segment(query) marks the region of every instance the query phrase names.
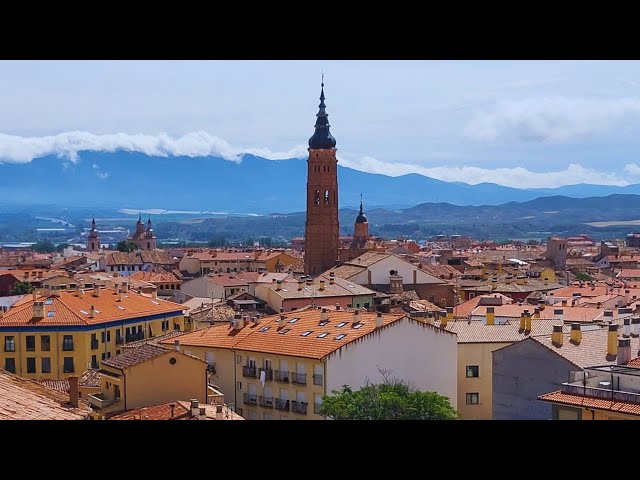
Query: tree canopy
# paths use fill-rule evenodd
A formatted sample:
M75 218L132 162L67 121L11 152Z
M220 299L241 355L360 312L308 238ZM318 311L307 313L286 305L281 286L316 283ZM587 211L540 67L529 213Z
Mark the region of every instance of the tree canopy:
M138 250L138 245L134 242L127 240L123 240L117 243L117 250L121 252L132 252Z
M28 282L16 282L12 290L12 294L17 295L28 294L32 292L33 288L33 286Z
M458 418L458 413L451 405L448 398L435 392L425 391L420 391L405 381L396 379L389 381L385 375L385 382L378 384L368 384L358 390L352 390L348 385L344 385L341 390L333 390L331 395L323 395L320 413L336 420L453 420Z
M56 251L56 247L55 246L51 241L47 240L43 240L38 242L30 248L34 251L38 253L51 253Z

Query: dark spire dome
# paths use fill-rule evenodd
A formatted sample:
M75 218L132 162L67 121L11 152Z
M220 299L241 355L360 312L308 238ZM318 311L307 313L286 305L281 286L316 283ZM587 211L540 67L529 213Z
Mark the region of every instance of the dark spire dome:
M149 214L148 221L149 222L147 222L149 226L151 225L151 221L150 216Z
M358 224L361 223L367 223L367 219L363 211L363 207L362 196L361 194L361 200L359 213L356 219L356 222L354 222Z
M139 219L137 223L138 224L143 224L141 217L141 211L139 214Z
M315 132L308 142L310 149L331 149L336 147L336 140L330 133L329 128L328 115L325 110L326 107L324 102L325 98L323 89L324 85L322 80L321 87L321 91L319 109L315 125Z
M95 216L93 216L92 221L92 230L96 230L96 227Z

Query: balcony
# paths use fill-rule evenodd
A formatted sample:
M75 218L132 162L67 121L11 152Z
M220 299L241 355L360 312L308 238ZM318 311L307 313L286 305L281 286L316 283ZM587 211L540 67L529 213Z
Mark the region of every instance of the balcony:
M212 386L212 385L208 385L207 392L207 403L213 405L224 405L224 394Z
M124 342L124 338L120 336L117 336L115 341L116 345L122 345Z
M257 405L257 394L251 394L245 393L243 396L243 401L245 405Z
M126 335L125 336L125 343L127 343L144 339L144 332L136 332L138 333L134 333Z
M252 378L256 378L257 376L257 368L254 366L243 366L243 377Z
M308 402L295 401L291 401L291 411L294 413L304 414L306 415L307 413Z
M91 349L93 350L97 350L99 348L99 344L97 339L91 339Z
M321 374L314 374L313 377L313 384L315 385L322 386L323 384L323 375Z
M260 407L269 408L273 408L274 406L274 398L272 397L259 396L258 400L258 404Z
M307 382L306 377L306 373L301 373L291 372L291 380L293 384L304 385L306 385Z
M606 400L640 404L640 393L629 392L616 390L606 389L594 387L585 387L580 384L573 384L563 383L563 392L576 395L598 398Z
M94 394L88 394L87 399L88 397L89 404L99 409L105 408L119 401L119 398L115 399L105 399L103 393L96 393Z
M320 410L322 404L320 403L314 403L314 414L321 415Z
M290 411L290 402L291 401L277 398L275 400L275 409L277 410L286 411Z
M212 374L216 374L216 367L215 363L212 363L207 365L207 372Z
M268 381L272 381L273 379L273 370L271 369L266 369L260 368L258 378L260 378L261 373L264 372L265 372L265 380Z
M287 371L274 370L274 377L275 381L286 383L289 383L289 372Z

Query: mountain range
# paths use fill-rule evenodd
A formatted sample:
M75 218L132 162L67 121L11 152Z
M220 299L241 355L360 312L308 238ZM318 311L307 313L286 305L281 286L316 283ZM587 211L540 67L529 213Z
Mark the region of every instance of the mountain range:
M215 157L151 157L140 153L120 152L110 153L82 152L78 161L72 162L53 156L38 158L26 164L0 163L0 206L46 204L73 206L142 209L158 208L164 209L266 214L276 212L297 212L305 209L306 160L298 159L273 161L246 154L239 163ZM515 201L520 202L548 196L590 197L614 194L640 194L640 183L623 187L579 184L550 189L517 189L490 183L473 185L457 182L445 182L417 174L411 174L394 177L363 172L339 165L339 200L341 207L357 207L362 192L366 210L382 207L399 209L429 202L457 205L497 205Z

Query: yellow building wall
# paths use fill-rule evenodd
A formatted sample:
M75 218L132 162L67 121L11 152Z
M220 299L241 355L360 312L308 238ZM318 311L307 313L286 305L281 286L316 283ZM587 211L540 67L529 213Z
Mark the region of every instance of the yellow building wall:
M246 419L265 420L265 414L271 417L266 419L277 420L285 419L294 420L324 420L325 418L314 413L315 395L325 396L326 375L325 364L318 360L287 356L266 354L258 352L243 351L237 350L236 355L236 396L237 400L236 411ZM264 395L264 390L258 378L243 377L243 366L247 366L249 358L255 359L257 374L264 365L264 360L270 360L274 373L273 380L265 381L265 387L271 387L274 400L274 408L262 407L258 405L245 404L244 399L244 394L249 394L249 384L255 385L258 396ZM280 363L283 360L287 362L289 372L297 372L299 362L304 364L306 376L306 385L291 384L292 375L289 376L290 383L276 381L275 371L280 369ZM304 392L306 401L308 405L306 414L291 412L291 401L296 400L298 392ZM289 412L275 409L275 399L280 397L280 389L287 389L290 402ZM322 369L322 385L313 385L314 365L320 365Z
M180 345L183 352L191 354L206 361L207 359L207 353L212 353L216 369L216 373L211 373L209 377L209 383L216 386L219 391L225 395L225 402L229 404L234 402L235 383L234 372L235 374L234 361L234 355L232 349L214 348L196 346Z
M123 401L123 408L130 409L159 404L172 401L198 399L201 403L206 403L207 388L206 365L203 361L175 352L170 352L125 370L125 387L122 393ZM176 359L175 365L170 363L171 357Z
M4 369L6 357L16 358L16 374L26 378L39 379L63 379L74 374L78 376L90 367L92 356L95 355L99 366L102 359L102 353L107 358L122 352L122 345L116 345L116 331L119 330L124 340L126 328L136 328L142 325L145 338L149 338L149 324L154 337L174 329L174 324L179 325L181 331L185 331L185 319L182 315L152 320L114 326L108 328L97 326L94 330L58 331L26 331L0 331L0 368ZM13 336L15 340L15 352L4 352L6 336ZM73 339L73 351L63 351L64 335L71 335ZM64 373L64 357L73 357L74 372ZM51 361L51 373L42 373L42 357L49 357ZM26 351L26 338L30 335L35 335L35 351ZM28 357L34 357L36 361L36 373L27 373L27 361ZM41 337L46 335L50 336L50 351L41 351ZM92 332L96 334L98 345L97 349L91 349L91 340ZM162 331L162 320L169 320L169 330ZM101 332L105 332L105 343L101 341ZM110 332L110 340L107 342L107 332Z
M549 283L556 283L556 278L555 271L551 268L547 267L541 271L539 279L544 280L544 278L547 278Z
M509 343L458 343L458 403L457 408L463 420L490 420L492 416L492 351L507 345ZM467 366L477 365L479 369L479 377L471 378L466 377ZM467 393L479 393L479 403L475 405L466 405Z
M299 262L300 260L284 252L279 255L273 258L269 259L265 262L265 266L268 272L276 273L276 265L279 259L285 268L291 265Z
M613 412L594 410L593 420L640 420L640 416L628 415ZM592 415L591 410L583 409L582 416L582 420L592 420Z

